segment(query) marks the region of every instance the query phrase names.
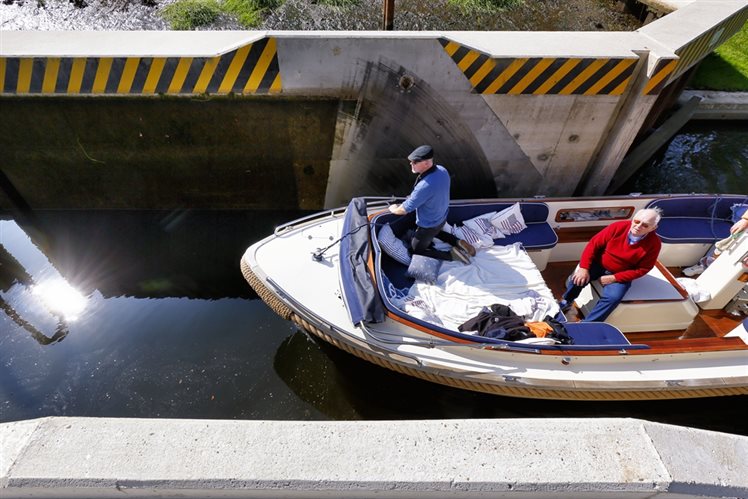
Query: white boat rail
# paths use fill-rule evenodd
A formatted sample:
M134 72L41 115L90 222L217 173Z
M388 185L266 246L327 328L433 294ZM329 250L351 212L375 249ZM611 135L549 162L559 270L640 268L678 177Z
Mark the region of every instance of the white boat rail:
M320 212L316 212L312 214L287 222L276 227L273 235L278 236L293 229L300 224L305 224L311 221L330 217L331 218L344 213L347 208L347 205ZM384 207L404 199L392 196L386 197L381 196L379 197L361 197L366 201L367 207L375 207L380 206Z

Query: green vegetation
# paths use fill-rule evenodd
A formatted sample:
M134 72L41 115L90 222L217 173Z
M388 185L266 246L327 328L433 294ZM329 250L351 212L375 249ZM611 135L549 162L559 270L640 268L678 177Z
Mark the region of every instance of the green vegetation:
M224 0L222 6L224 11L233 15L244 27L256 27L261 21L261 13L254 0Z
M265 13L280 6L283 0L223 0L219 4L219 0L178 0L161 10L163 17L171 24L171 28L177 30L192 30L209 25L217 20L221 14L227 14L234 18L244 27L251 28L259 26ZM350 0L327 0L331 1L352 1Z
M465 12L493 12L509 8L523 3L525 0L449 0L449 3Z
M729 40L704 59L689 84L691 88L707 90L738 91L748 91L748 23Z
M262 20L262 15L269 10L279 7L282 4L282 0L224 0L222 4L223 11L233 16L245 27L250 28L259 26Z
M216 0L178 0L178 1L165 7L162 11L163 17L170 22L172 29L177 30L193 30L196 28L209 25L215 21L221 13L221 8Z

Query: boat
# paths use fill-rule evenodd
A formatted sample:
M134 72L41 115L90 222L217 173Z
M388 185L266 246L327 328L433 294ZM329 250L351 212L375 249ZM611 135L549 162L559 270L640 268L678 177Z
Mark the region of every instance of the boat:
M748 203L748 195L670 194L567 198L479 199L451 201L446 228L459 237L470 240L479 248L469 265L420 257L400 262L398 243L415 223L415 215L395 216L386 207L402 200L395 198L354 198L348 206L319 212L278 226L273 234L251 245L241 258L240 269L251 287L277 314L336 347L381 367L428 381L462 389L505 396L558 400L659 400L748 394L748 287L748 233L729 234L735 210ZM628 219L644 207L658 207L664 212L657 229L663 245L654 269L634 282L618 308L603 322L581 321L600 297L597 283L589 284L566 314L558 305L566 277L574 270L587 240L608 224ZM462 328L464 321L498 309L502 304L529 324L551 326L552 333L522 336L483 334ZM682 272L701 262L710 264L688 278Z

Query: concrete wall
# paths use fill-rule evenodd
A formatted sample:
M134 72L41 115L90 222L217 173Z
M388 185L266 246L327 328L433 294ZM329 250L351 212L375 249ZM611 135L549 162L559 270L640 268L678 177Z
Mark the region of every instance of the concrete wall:
M338 497L423 498L427 497L556 498L623 498L638 499L671 498L748 497L748 438L629 419L474 420L303 422L77 418L60 417L0 424L0 495L5 499L29 497L74 497L78 498L217 497Z
M407 195L412 180L403 157L417 144L430 143L436 147L438 161L449 167L454 176L453 197L603 194L663 88L679 77L742 26L748 16L748 0L696 0L634 32L144 32L3 32L0 50L0 91L3 95L69 96L243 95L249 103L259 99L336 99L337 107L334 123L324 130L307 130L313 136L335 136L333 143L292 150L291 163L300 163L305 156L329 158L326 181L322 205L343 205L352 195ZM2 169L32 206L45 202L22 188L28 163L20 163L17 144L0 139ZM267 142L272 151L262 169L289 163L283 137ZM255 111L248 104L248 121L253 121ZM314 208L314 201L299 206Z

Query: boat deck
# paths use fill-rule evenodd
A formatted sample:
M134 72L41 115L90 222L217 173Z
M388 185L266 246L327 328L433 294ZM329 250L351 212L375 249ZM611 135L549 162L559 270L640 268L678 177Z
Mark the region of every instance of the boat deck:
M720 310L700 310L693 323L684 331L680 330L649 332L636 332L624 333L631 343L641 343L656 340L695 338L706 338L721 337L731 331L742 321L742 317L737 317ZM561 297L565 289L564 282L567 276L571 274L578 262L550 262L542 273L547 284L557 298ZM575 305L565 314L571 323L582 319ZM674 277L684 277L679 267L668 267Z

